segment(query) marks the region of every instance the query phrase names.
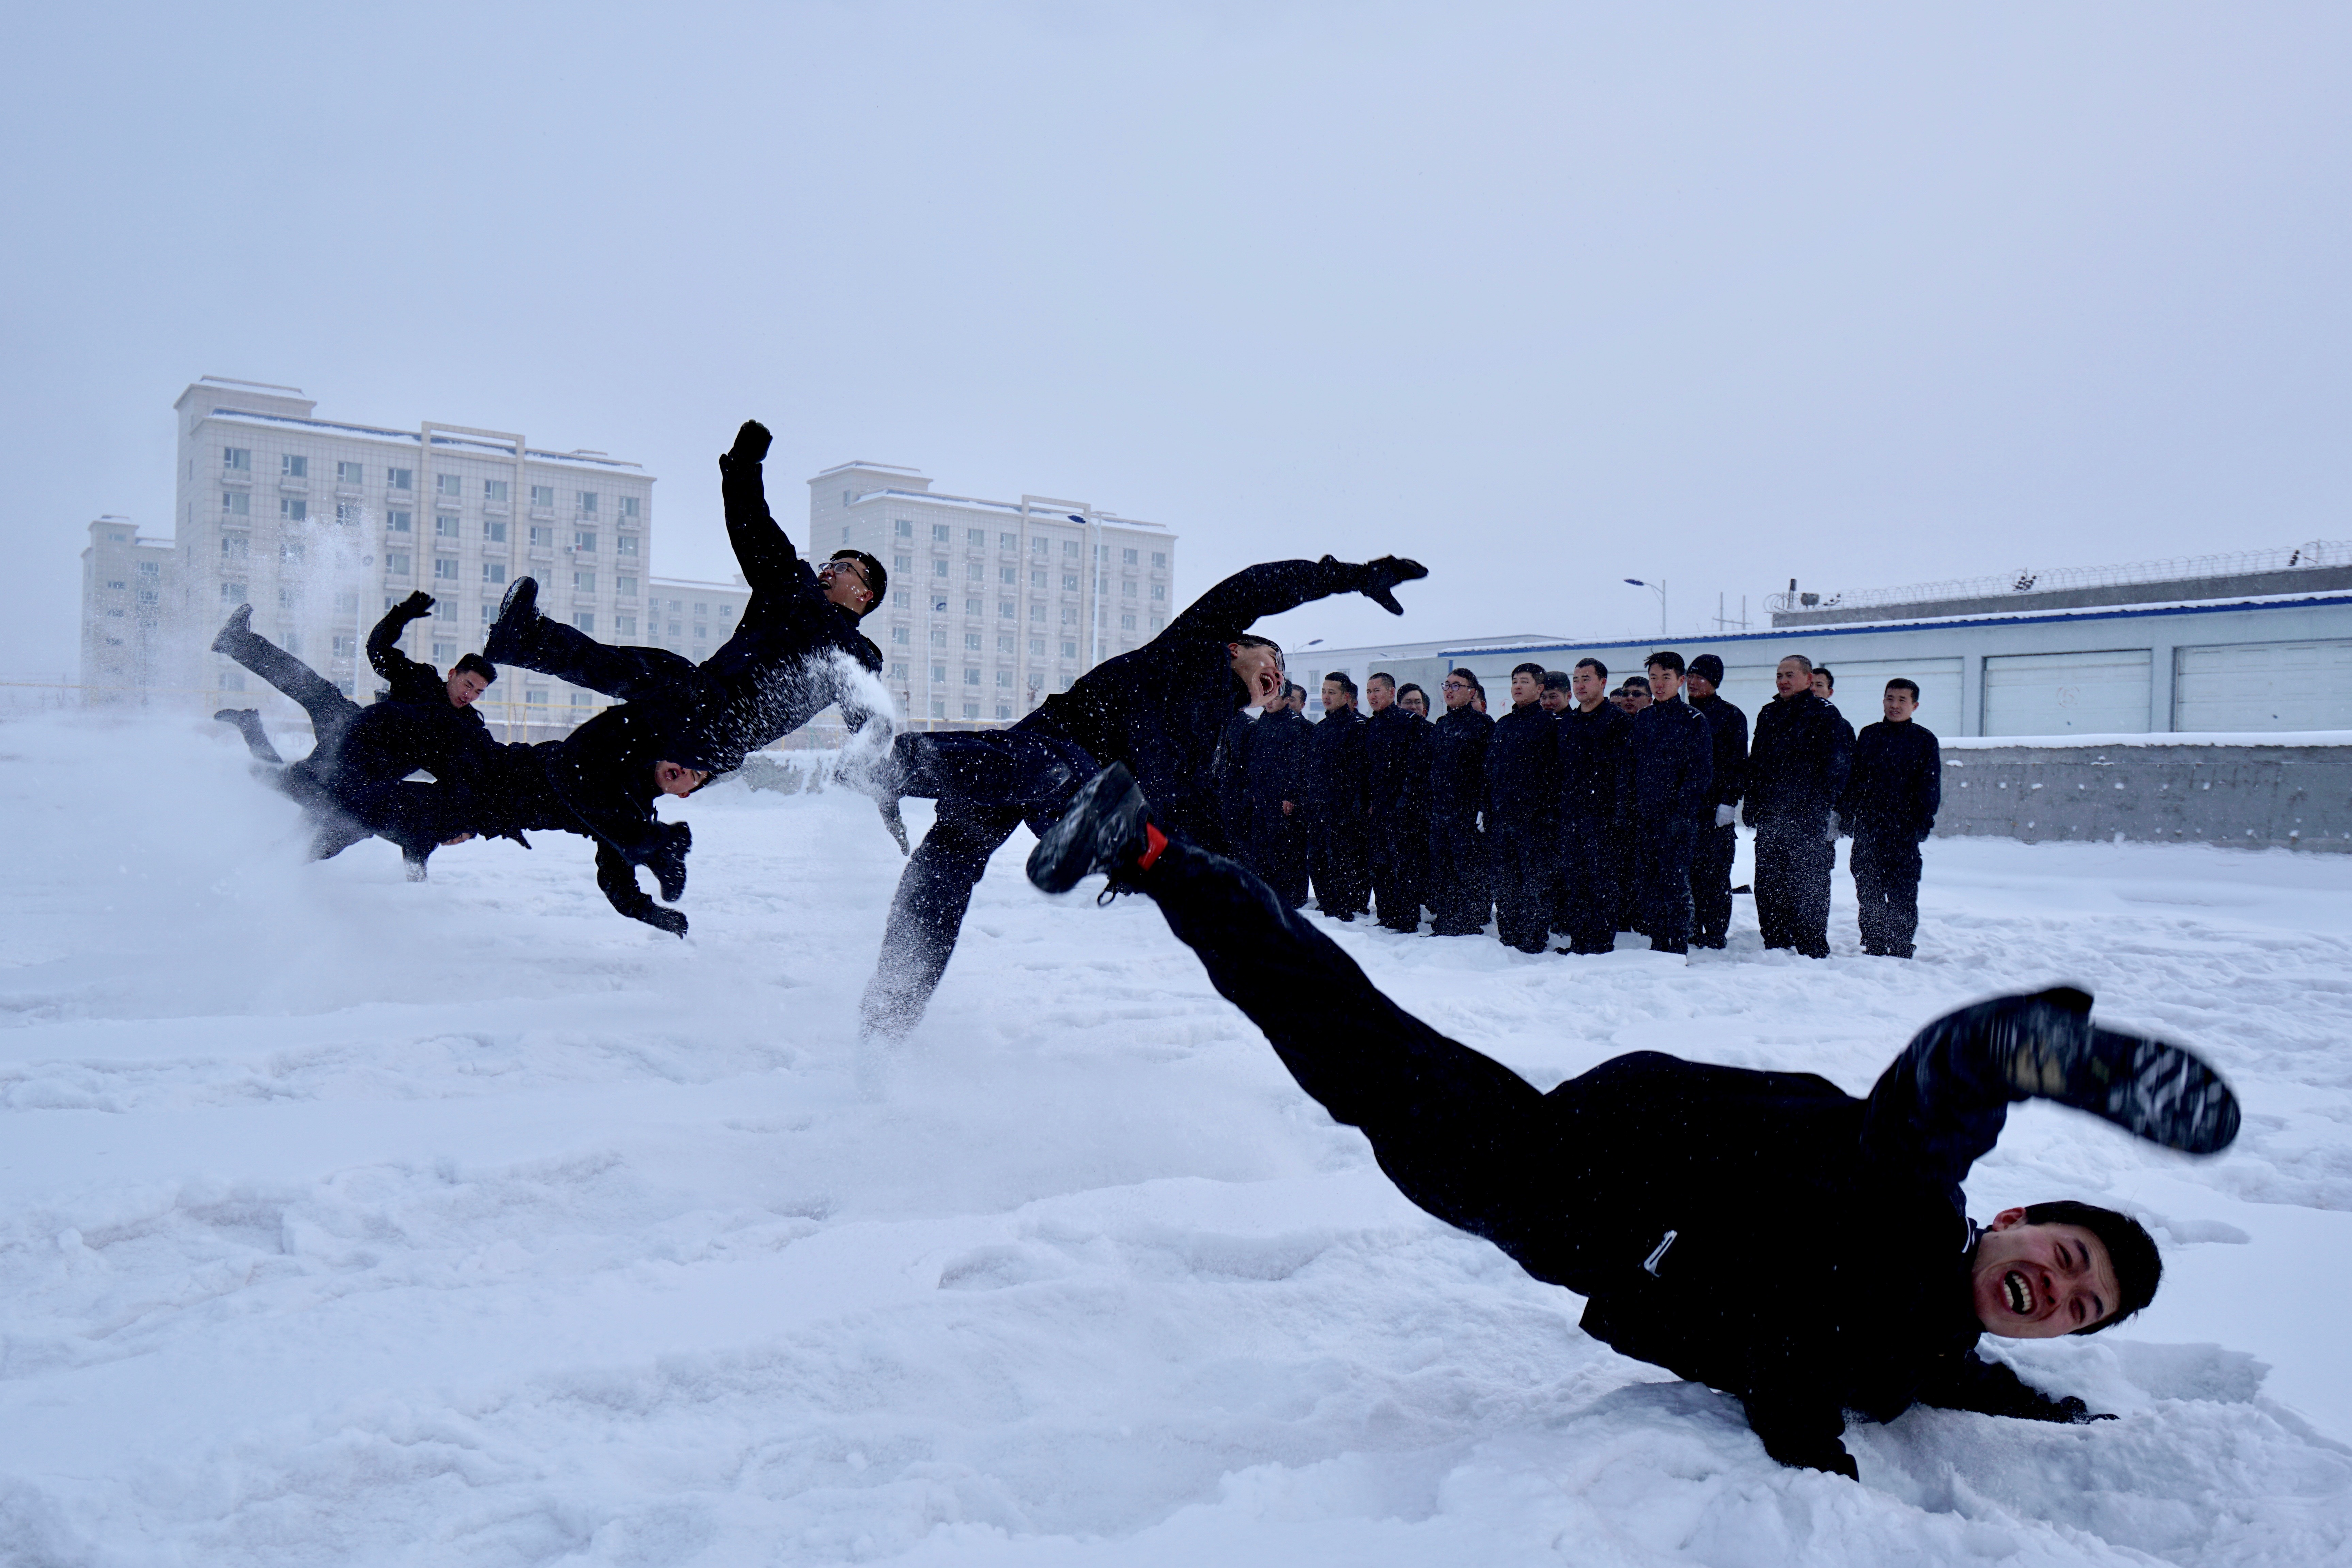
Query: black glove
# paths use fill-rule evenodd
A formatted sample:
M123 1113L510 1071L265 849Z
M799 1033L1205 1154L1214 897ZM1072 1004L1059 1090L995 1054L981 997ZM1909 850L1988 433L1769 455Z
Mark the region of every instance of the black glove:
M1402 582L1424 578L1429 574L1424 566L1410 559L1384 555L1366 563L1359 569L1362 574L1357 590L1392 614L1402 616L1403 608L1392 593L1393 586Z
M413 591L394 609L404 621L410 621L428 616L436 601L433 596L421 591Z
M757 465L763 462L772 444L772 436L766 426L754 419L745 421L740 428L732 447L721 458L722 469L739 464Z

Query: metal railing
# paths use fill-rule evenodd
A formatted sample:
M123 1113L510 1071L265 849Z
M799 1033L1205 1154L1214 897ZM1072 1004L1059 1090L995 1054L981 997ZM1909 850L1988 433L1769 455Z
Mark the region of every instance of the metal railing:
M1807 592L1772 594L1764 600L1767 612L1781 614L1830 609L1865 609L1950 601L2022 597L2034 595L2352 565L2352 542L2313 541L2293 547L2164 559L2106 566L2047 570L2022 569L2003 574L1832 594Z

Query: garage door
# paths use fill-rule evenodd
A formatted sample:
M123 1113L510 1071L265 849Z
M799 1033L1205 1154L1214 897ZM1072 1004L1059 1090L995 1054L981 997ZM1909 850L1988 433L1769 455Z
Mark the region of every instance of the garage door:
M1883 718L1882 697L1887 679L1897 677L1910 678L1922 689L1916 721L1941 738L1961 734L1961 660L1955 657L1888 661L1829 661L1836 679L1836 702L1843 714L1857 731ZM1727 667L1720 693L1748 716L1751 733L1759 710L1776 696L1775 664Z
M2182 647L2176 651L2173 728L2181 731L2241 732L2352 729L2352 641L2340 640Z
M2149 649L1995 657L1984 660L1983 732L1988 736L2146 733L2149 729L2152 658Z

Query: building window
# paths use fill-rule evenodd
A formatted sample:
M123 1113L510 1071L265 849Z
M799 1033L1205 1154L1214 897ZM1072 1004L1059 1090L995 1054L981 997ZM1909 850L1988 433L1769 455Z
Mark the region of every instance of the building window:
M457 656L457 648L454 642L434 641L431 646L431 661L436 665L443 665L454 660ZM343 640L339 638L339 644Z
M1155 632L1164 629L1166 623L1165 617L1155 614L1150 618L1150 629Z
M251 468L251 449L226 447L223 450L223 467L225 471L249 472Z
M1014 639L1010 634L1000 634L996 640L996 646L999 652L1010 654L1014 650Z
M1006 670L1001 669L995 672L995 684L1000 688L1011 688L1013 683L1013 672Z
M285 454L281 456L281 478L308 479L308 461L306 456Z
M460 519L454 514L436 516L436 536L441 538L456 539L460 536Z
M572 625L583 634L593 635L595 629L593 613L582 611L574 613L572 618Z
M299 595L298 590L291 586L281 586L278 592L278 603L280 609L291 609L297 607L299 602Z
M385 569L388 575L405 576L410 573L410 555L404 552L388 552L385 557Z
M1045 639L1041 637L1031 637L1029 641L1028 651L1031 657L1042 658L1045 655Z
M462 480L459 475L453 473L443 473L436 476L436 489L438 495L454 499L460 497L462 493Z
M574 539L574 550L580 552L592 554L597 552L598 535L595 531L575 531Z
M949 574L949 563L943 558L934 558L934 577L944 578Z
M576 689L570 693L570 705L576 709L593 706L594 699L591 692Z
M1065 607L1062 612L1062 624L1066 626L1074 626L1077 620L1077 614L1075 607Z
M968 616L979 616L982 613L982 602L977 598L967 598L964 602L964 614Z
M976 720L979 716L979 705L975 702L965 702L962 706L962 717L967 720Z
M616 538L616 554L623 556L635 556L639 554L637 536L624 533Z
M641 515L640 497L625 496L618 499L620 519L625 522L633 522L638 521Z
M483 500L505 505L509 500L509 480L485 479L483 482Z
M930 705L931 716L936 719L945 718L946 705L944 699L934 698Z
M930 667L930 679L935 684L942 684L946 681L947 676L946 668L943 665L934 664Z
M980 633L967 633L964 637L964 645L967 649L972 651L979 651L982 647L982 637Z
M1151 589L1151 597L1154 601L1164 602L1167 596L1166 584L1154 583Z
M233 606L247 602L247 585L241 582L224 581L220 588L221 601Z
M525 693L525 701L527 706L542 706L547 703L548 694L544 689L528 689Z
M1050 549L1050 541L1044 537L1033 538L1032 544L1033 554L1043 557L1047 554Z
M362 484L363 466L357 462L337 461L336 466L336 481L338 485L356 487Z
M1122 581L1122 596L1131 598L1137 596L1137 583L1131 579Z
M1163 552L1154 552L1151 556L1151 565L1156 570L1164 570L1167 564L1167 554Z
M984 568L979 563L972 563L968 567L968 581L975 583L982 581L984 577Z
M225 560L242 560L248 554L248 542L245 537L226 535L221 539L222 553Z
M533 485L529 488L529 503L531 507L551 509L555 502L555 494L552 485Z
M1013 618L1016 616L1017 610L1016 604L1010 600L1003 600L999 602L1001 618Z
M905 661L893 661L889 667L890 677L894 679L903 681L908 679L908 666Z
M579 492L579 512L582 516L593 517L598 514L599 497L597 492Z
M339 525L356 526L361 521L364 509L356 502L338 502L335 509L335 520Z
M1074 574L1065 574L1062 578L1062 589L1066 592L1076 592L1079 590L1079 577Z
M901 552L894 555L892 570L900 573L904 573L911 569L911 558L908 554Z
M933 626L930 632L930 646L937 647L945 647L947 639L947 633L944 627Z
M493 585L503 584L506 579L506 567L503 563L485 562L482 565L482 578L485 583Z
M596 586L596 574L592 570L577 571L573 574L573 587L576 592L593 593ZM698 628L698 636L702 635Z
M554 529L547 525L532 525L529 531L529 545L535 550L552 550Z
M436 557L434 574L436 580L453 583L458 579L459 563L456 556L441 555Z
M485 518L483 524L483 532L485 540L489 542L501 543L507 542L509 523L504 520Z
M633 598L636 596L638 589L637 578L631 575L617 575L615 581L615 592L618 596L625 598Z
M297 523L307 521L307 501L301 498L281 497L280 505L281 520Z
M222 509L225 516L247 517L250 513L250 496L244 491L224 491L222 497ZM116 535L118 542L123 537Z
M966 667L963 671L963 679L966 685L977 686L980 682L981 671L975 667Z
M387 488L392 490L404 492L414 490L414 470L407 468L386 468Z
M1030 619L1034 623L1043 624L1045 619L1045 605L1041 603L1031 605Z
M633 637L636 634L636 616L625 615L615 616L615 636Z
M1076 658L1077 645L1074 640L1064 640L1061 645L1061 657L1066 660ZM1064 684L1064 689L1067 689L1066 679Z
M1080 555L1080 547L1078 542L1072 540L1065 540L1064 544L1064 554L1066 559L1075 559Z
M892 640L894 644L906 645L910 642L910 628L904 626L892 627Z
M1000 568L1000 582L1005 585L1014 585L1017 582L1017 570L1010 565Z
M999 537L1001 548L1006 550L1018 550L1018 534L1013 532L1002 532Z
M895 521L896 537L911 540L913 532L913 522L909 520L901 519Z
M982 529L968 529L967 533L967 542L969 546L976 548L984 547L986 540L986 531Z
M1124 564L1133 565L1139 563L1139 551L1132 548L1123 548L1122 552L1122 561Z
M1122 630L1130 632L1136 629L1137 623L1135 616L1131 613L1120 615L1120 626Z
M408 533L413 531L413 513L404 510L394 510L387 511L386 521L387 532Z
M950 527L944 524L933 524L930 536L935 543L945 543L950 542Z
M1009 705L1001 703L996 706L995 714L997 719L1001 721L1010 720L1013 716L1012 710Z

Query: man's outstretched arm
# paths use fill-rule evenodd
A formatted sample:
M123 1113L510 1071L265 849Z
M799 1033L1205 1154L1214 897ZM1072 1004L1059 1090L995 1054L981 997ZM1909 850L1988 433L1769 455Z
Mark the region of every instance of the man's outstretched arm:
M1427 576L1426 569L1413 561L1388 556L1365 563L1343 563L1328 554L1318 561L1297 559L1262 563L1244 569L1213 586L1174 619L1162 637L1229 641L1249 629L1257 620L1339 593L1361 592L1395 614L1403 613L1391 590L1397 584Z
M2027 1384L2008 1365L1985 1360L1971 1351L1955 1358L1921 1388L1917 1397L1919 1404L2007 1417L2074 1425L2116 1418L2113 1415L2093 1412L2080 1396L2050 1397Z
M397 690L405 680L434 679L431 669L402 653L396 644L409 624L430 614L435 599L421 591L413 592L386 613L372 630L366 643L367 657L373 670Z
M793 574L801 560L784 530L775 521L765 500L762 465L772 442L771 433L757 420L747 420L740 429L732 448L721 457L723 512L730 539L746 582L754 591L788 592L798 586Z

